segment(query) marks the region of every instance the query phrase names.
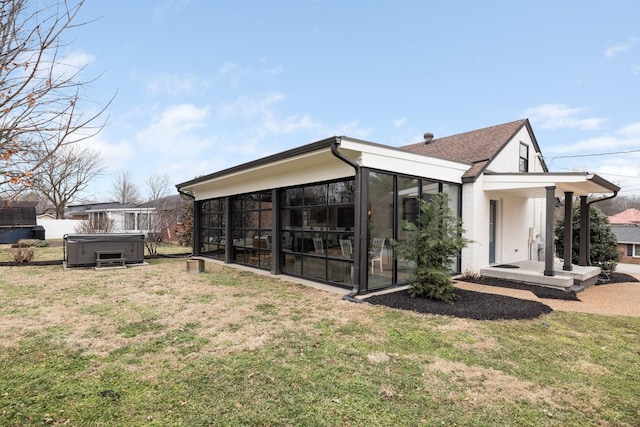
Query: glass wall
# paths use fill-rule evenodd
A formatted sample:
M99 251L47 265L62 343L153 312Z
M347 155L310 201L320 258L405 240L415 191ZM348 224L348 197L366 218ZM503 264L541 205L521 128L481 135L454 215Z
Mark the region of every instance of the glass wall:
M202 255L264 269L275 268L283 273L350 288L354 283L354 254L357 249L354 241L356 222L355 179L350 179L289 187L275 191L270 190L199 202L199 242ZM368 201L364 206L367 222L359 228L366 233L366 247L362 248L363 280L359 289L366 292L409 282L415 265L410 261L395 257L392 241L404 242L410 239L410 232L406 227L406 222L417 223L419 216L419 199L428 199L439 192L448 192L450 208L459 215L461 186L408 176L368 170L362 175L369 178L363 185L363 195L367 193ZM273 193L279 196L280 212L273 212ZM280 253L272 253L273 240L278 237L280 245ZM454 258L451 265L451 271L459 272L459 258ZM230 207L229 215L224 212L227 202Z
M199 213L200 221L200 228L199 232L200 244L200 254L219 259L224 259L225 255L225 244L226 240L225 227L226 216L224 210L224 199L212 199L200 203L200 209Z
M415 264L411 261L395 256L391 241L404 242L409 240L411 235L405 224L409 222L417 224L420 212L419 199L429 200L433 195L442 192L447 192L449 196L449 205L456 214L460 215L460 186L441 182L387 173L370 171L369 177L368 232L368 273L366 290L370 291L399 284L407 283L411 277ZM458 272L458 258L452 259L451 272Z
M265 269L269 269L271 265L272 223L273 216L272 205L272 191L267 191L235 196L231 199L231 232L233 240L233 251L232 258L235 262Z
M371 290L389 286L393 283L393 271L392 264L393 256L390 245L391 240L395 238L394 227L395 217L394 213L395 175L378 172L370 172L369 179L368 226L368 248L367 253L368 289Z
M405 226L405 221L410 222L417 225L420 213L419 199L420 197L420 182L418 179L399 176L397 179L398 183L397 204L397 217L399 221L396 225L397 239L398 242L405 242L411 238L411 231L407 230ZM398 258L396 262L397 272L396 283L406 283L410 278L415 265L413 261Z
M281 225L282 241L282 272L347 286L351 286L353 269L354 185L354 179L349 180L294 187L283 190L282 195Z

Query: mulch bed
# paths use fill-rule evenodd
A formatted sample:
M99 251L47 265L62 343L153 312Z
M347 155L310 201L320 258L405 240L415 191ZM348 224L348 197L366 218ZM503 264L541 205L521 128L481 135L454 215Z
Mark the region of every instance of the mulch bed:
M411 297L407 290L372 296L363 300L367 303L426 314L433 314L480 320L523 319L529 319L536 318L544 314L552 312L550 307L539 302L519 299L505 296L457 289L456 293L457 297L455 302L451 304L426 298Z
M401 291L372 296L362 300L371 304L428 314L442 315L480 320L534 319L553 311L549 306L539 302L504 296L472 291L456 289L457 300L452 304L425 298L411 297L408 291ZM540 298L572 300L579 301L578 296L573 292L566 292L529 284L485 277L474 280L464 280L468 282L530 291ZM610 283L639 282L634 277L621 273L612 273Z

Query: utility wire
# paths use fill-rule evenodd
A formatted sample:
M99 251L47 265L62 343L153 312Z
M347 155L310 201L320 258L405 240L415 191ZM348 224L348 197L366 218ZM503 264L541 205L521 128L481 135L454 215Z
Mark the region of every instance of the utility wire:
M565 158L587 157L604 156L608 155L625 154L629 153L640 152L640 149L625 151L614 152L600 153L576 155L556 156L551 158L550 160L552 161L556 159Z

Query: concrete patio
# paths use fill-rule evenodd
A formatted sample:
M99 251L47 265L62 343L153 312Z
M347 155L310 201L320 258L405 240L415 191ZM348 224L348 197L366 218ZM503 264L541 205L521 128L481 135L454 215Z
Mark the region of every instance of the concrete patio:
M589 287L597 283L598 277L601 271L599 267L572 265L572 271L564 271L562 262L558 261L554 263L554 276L544 276L545 263L536 261L520 261L507 264L495 265L483 268L479 271L481 276L497 278L522 282L568 291L580 292Z

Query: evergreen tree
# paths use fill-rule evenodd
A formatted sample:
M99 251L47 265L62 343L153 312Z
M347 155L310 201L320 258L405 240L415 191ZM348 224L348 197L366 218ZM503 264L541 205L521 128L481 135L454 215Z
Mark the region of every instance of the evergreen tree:
M448 197L446 193L434 195L430 200L420 200L420 212L417 223L404 221L403 226L409 235L408 241L400 243L394 242L398 257L415 262L414 277L410 290L411 296L430 298L451 303L455 300L455 289L449 273L452 261L469 242L466 238L462 237L463 231L461 220L448 206Z
M590 218L590 264L610 271L614 271L619 259L619 254L617 250L617 239L613 232L606 216L597 207L591 206L589 214ZM579 259L580 214L580 209L577 205L572 212L572 225L573 229L572 238L572 247L571 262L578 265ZM561 218L556 224L555 231L555 240L556 254L559 258L564 259L564 230L565 218Z

